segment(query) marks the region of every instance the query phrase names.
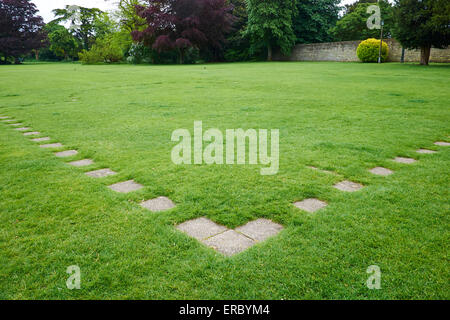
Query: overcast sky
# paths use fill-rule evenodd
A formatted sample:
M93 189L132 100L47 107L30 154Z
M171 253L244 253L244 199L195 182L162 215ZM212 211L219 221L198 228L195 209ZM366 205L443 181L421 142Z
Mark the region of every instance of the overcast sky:
M39 11L39 14L43 17L45 22L48 22L54 19L52 12L52 9L63 8L67 5L77 5L90 8L95 7L101 9L105 11L113 9L116 7L116 0L32 0L33 3L35 3ZM342 0L340 4L346 4L355 2L357 0Z

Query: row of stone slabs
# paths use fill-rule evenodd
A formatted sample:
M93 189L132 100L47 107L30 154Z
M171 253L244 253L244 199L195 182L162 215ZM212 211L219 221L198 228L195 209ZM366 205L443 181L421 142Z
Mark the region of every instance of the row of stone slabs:
M283 226L267 219L257 219L233 230L217 224L204 217L202 217L179 224L176 228L226 256L231 256L247 249L259 242L262 242L269 238L278 234L283 228ZM158 212L168 210L174 208L175 204L167 197L160 197L142 202L141 206L153 212ZM302 210L312 213L317 211L327 206L327 202L314 198L310 198L299 202L295 202L294 206ZM110 189L122 193L126 193L138 190L144 187L133 180L117 183L109 186ZM336 189L347 192L354 192L360 190L364 185L346 180L333 185ZM117 173L108 168L87 172L86 175L95 178L102 178L117 174ZM382 176L392 175L393 171L389 169L381 167L370 168L371 173ZM77 167L89 166L95 163L90 159L76 160L68 163L71 165ZM56 157L69 157L77 154L77 150L68 150L55 153ZM410 164L417 161L413 158L397 157L393 160L399 163ZM24 131L25 136L39 135L41 133L32 131L27 127L20 127L15 130ZM41 144L40 148L63 148L61 143ZM420 149L415 152L425 154L435 153L436 151L425 149ZM33 138L32 141L39 142L49 141L51 137ZM450 143L440 141L433 144L440 146L450 146ZM3 115L0 119L6 122L17 122ZM10 123L11 126L21 126L21 123ZM310 166L309 168L316 170L320 169ZM332 171L320 170L328 173L333 173Z

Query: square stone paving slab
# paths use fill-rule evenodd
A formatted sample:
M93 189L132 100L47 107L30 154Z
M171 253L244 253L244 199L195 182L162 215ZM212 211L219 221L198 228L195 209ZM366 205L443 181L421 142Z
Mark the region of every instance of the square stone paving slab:
M396 157L393 161L400 163L409 164L416 162L418 160L416 160L412 158L400 157Z
M437 141L439 142L435 142L434 144L440 146L450 146L450 143L449 142Z
M94 178L100 178L109 176L117 174L117 173L107 168L103 169L102 169L89 172L85 173L87 175Z
M65 151L55 153L55 156L58 157L68 157L73 156L79 153L75 150L67 150Z
M235 230L256 241L263 241L270 237L277 235L282 229L283 231L283 226L279 224L275 223L270 220L261 218L253 221L249 222L243 226L236 228Z
M202 241L203 243L226 256L231 256L235 254L239 253L247 249L255 244L256 242L241 234L233 230L229 230L212 237Z
M349 192L354 192L359 190L364 187L363 185L351 181L345 180L334 185L335 188L342 191Z
M204 217L190 220L180 224L176 227L179 230L196 239L200 241L211 237L224 232L224 231L228 230L226 227L219 225L208 219Z
M89 159L82 159L84 160L72 161L74 162L69 162L69 166L70 165L77 167L80 167L92 165L94 163L93 160Z
M15 130L20 131L24 131L31 130L31 128L27 127L23 127L19 128L15 128Z
M376 175L387 176L393 174L393 171L389 169L382 167L376 167L369 170L370 172Z
M157 198L145 201L141 203L141 206L151 211L156 212L163 211L171 209L175 207L175 205L169 198L165 197L159 197Z
M60 143L54 143L52 144L48 144L40 145L40 148L60 148L64 146Z
M38 135L41 133L39 132L27 132L22 135L27 136L34 135Z
M51 140L50 137L44 137L40 138L37 138L31 139L31 141L38 142L48 141Z
M295 206L300 209L312 213L317 211L327 206L327 203L323 201L314 198L310 198L299 202L295 202L294 205Z
M432 154L437 152L437 151L425 149L420 149L416 150L417 153L426 154Z
M109 186L107 187L117 192L123 193L127 193L138 190L144 187L143 185L137 183L133 180L128 180L128 181L117 183Z

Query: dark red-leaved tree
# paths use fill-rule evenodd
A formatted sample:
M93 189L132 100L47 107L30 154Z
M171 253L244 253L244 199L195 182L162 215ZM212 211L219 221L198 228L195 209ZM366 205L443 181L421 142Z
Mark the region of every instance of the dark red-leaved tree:
M178 50L179 62L183 63L185 53L189 48L194 47L202 51L211 53L217 59L220 51L225 41L225 36L231 29L234 18L230 12L232 8L227 4L227 0L149 0L148 6L136 6L136 13L146 21L146 28L142 31L132 31L133 40L141 42L159 52Z
M5 59L14 58L15 63L19 63L19 57L28 53L34 49L38 49L43 46L43 41L46 37L42 29L44 25L42 17L36 15L37 11L36 6L28 0L0 0L0 52Z

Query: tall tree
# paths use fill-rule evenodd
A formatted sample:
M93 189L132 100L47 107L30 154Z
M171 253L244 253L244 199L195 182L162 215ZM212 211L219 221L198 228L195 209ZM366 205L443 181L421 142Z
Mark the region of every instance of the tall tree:
M335 26L338 19L341 8L339 5L340 0L297 0L297 5L298 15L294 20L294 31L297 39L296 40L297 43L316 43L332 41L333 37L331 33L331 28Z
M334 37L337 41L341 41L364 40L370 38L379 38L380 34L380 29L369 29L367 26L367 21L372 14L367 12L368 7L375 4L369 0L360 0L359 2L348 7L347 6L346 14L337 22L335 27L331 31ZM394 24L393 17L393 9L390 3L386 0L380 0L377 5L380 6L381 18L384 22L383 33L384 37L389 38L392 36L392 29Z
M28 53L35 49L42 47L45 34L42 29L44 25L42 17L36 15L37 11L36 6L28 0L0 0L0 52L6 60L9 58L14 58L15 64L19 63L19 57Z
M63 26L55 23L51 23L45 26L48 31L49 49L55 56L59 58L63 58L67 60L76 56L78 49L78 44L76 40L72 34Z
M80 42L83 48L87 50L95 41L95 39L103 36L111 30L112 24L107 14L97 8L87 8L73 5L71 6L67 6L63 9L56 9L52 11L56 17L55 22L70 22L70 29L74 35Z
M135 30L139 30L145 24L145 20L138 15L136 11L136 6L141 6L145 5L145 0L119 0L118 7L118 15L121 25L124 29L130 33Z
M396 24L394 32L395 37L405 47L411 49L421 49L421 54L420 65L428 65L430 56L431 47L443 48L450 44L450 1L446 0L396 0L395 12Z
M247 28L248 17L246 5L246 0L229 0L229 2L232 7L232 13L235 18L233 23L232 28L227 38L225 52L225 59L228 61L240 61L247 60L250 56L249 50L250 44L249 37L244 35Z
M272 58L273 47L281 48L282 53L289 54L295 43L296 37L293 28L293 20L297 13L295 1L289 0L247 0L248 19L248 23L246 32L250 37L252 41L252 50L255 50L262 45L267 49L267 60L271 62Z
M184 53L190 48L194 47L204 52L211 51L215 57L225 41L225 34L231 29L232 19L232 15L228 12L232 9L227 5L226 0L149 0L148 6L135 6L139 16L146 20L146 28L143 30L136 30L132 32L133 39L146 45L151 47L159 52L165 52L174 50L178 51L180 63L183 63Z

